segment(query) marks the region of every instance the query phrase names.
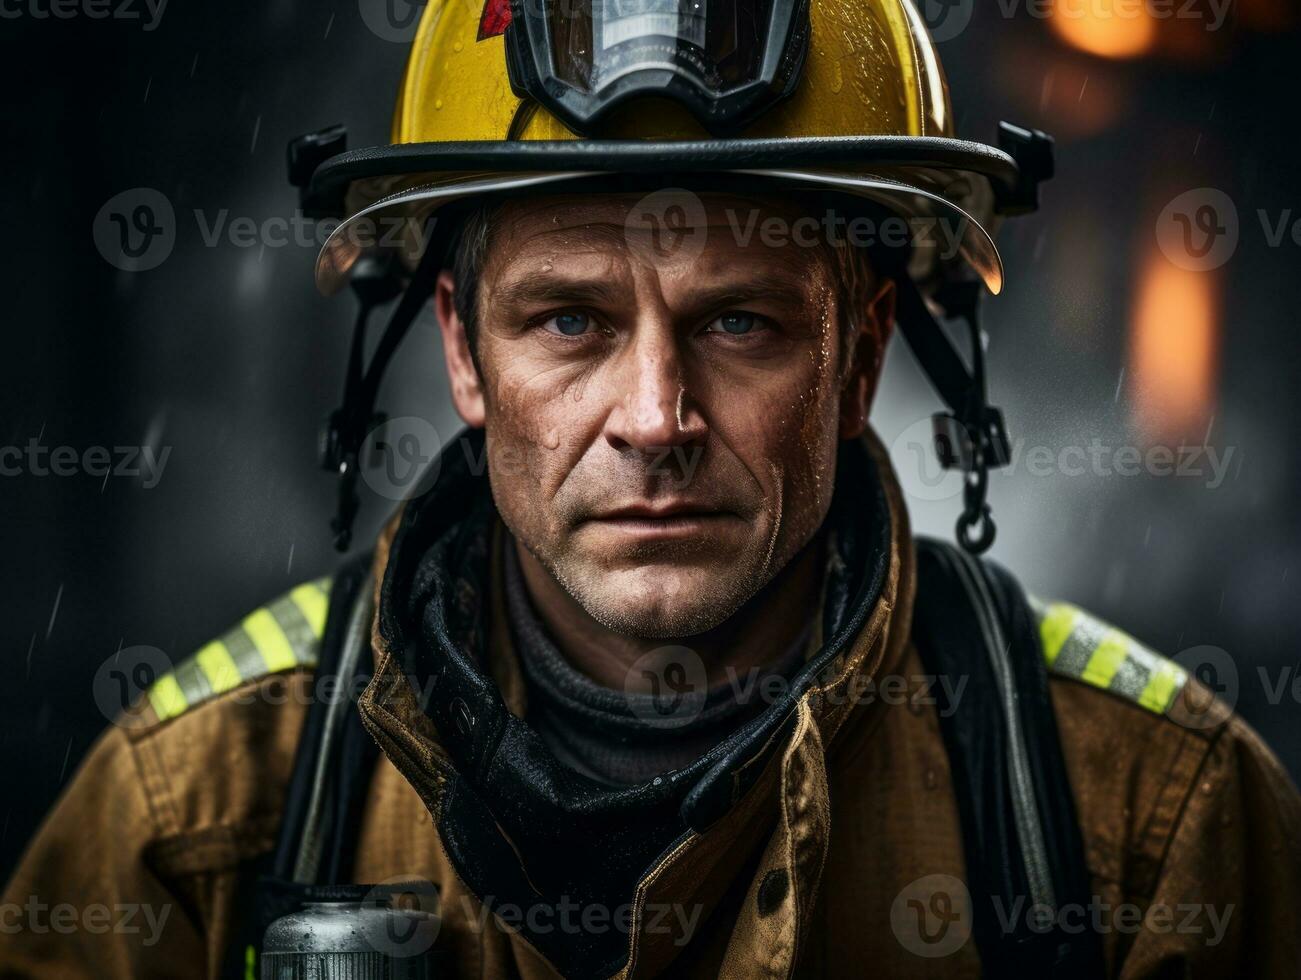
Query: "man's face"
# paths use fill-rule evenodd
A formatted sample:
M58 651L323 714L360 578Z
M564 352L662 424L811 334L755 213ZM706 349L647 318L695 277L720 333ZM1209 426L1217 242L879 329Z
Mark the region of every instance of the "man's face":
M480 282L476 347L480 374L448 345L455 401L468 422L485 426L492 492L503 519L516 538L595 620L618 633L644 637L692 636L722 623L784 567L821 526L832 496L837 441L845 433L840 323L834 267L828 250L789 243L779 248L736 233L755 217L793 219L798 214L746 199L716 196L673 216L699 215L671 236L640 232L632 195L547 199L509 204L495 219ZM445 341L454 335L446 275L440 286Z

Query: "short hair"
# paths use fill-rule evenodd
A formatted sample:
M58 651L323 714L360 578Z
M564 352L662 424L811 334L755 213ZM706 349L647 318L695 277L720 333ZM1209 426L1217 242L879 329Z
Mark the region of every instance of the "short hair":
M823 243L819 247L829 259L836 279L844 367L852 363L861 325L866 319L880 281L898 275L900 257L857 246L843 240ZM479 322L479 284L492 240L495 222L504 205L499 201L482 204L472 209L463 220L453 249L454 309L465 328L470 354L479 367L476 339ZM809 214L826 208L827 198L797 193L793 199L809 202ZM874 356L879 363L887 336L888 324L878 324Z

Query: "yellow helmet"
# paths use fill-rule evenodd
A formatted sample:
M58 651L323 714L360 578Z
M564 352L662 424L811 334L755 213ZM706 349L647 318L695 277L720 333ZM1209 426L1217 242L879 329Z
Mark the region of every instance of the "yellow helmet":
M957 232L957 255L943 255L925 233L916 236L910 270L925 292L934 291L946 261L971 269L994 294L1002 289L1004 271L992 237L999 215L1032 209L1047 153L1046 136L1004 126L1001 148L955 139L947 86L934 44L910 0L433 0L425 8L414 39L394 114L391 145L341 153L314 169L298 162L305 203L348 216L325 244L317 264L317 284L326 293L336 292L371 239L356 233L359 223L382 226L400 216L411 219L402 245L408 259L420 250L425 218L450 200L568 182L609 172L662 174L735 173L839 191L874 201L909 219L944 220ZM612 81L602 87L592 81L603 68ZM634 48L619 61L609 53Z
M1004 270L992 236L1000 217L1035 210L1040 181L1052 175L1052 143L1047 135L1002 124L998 147L956 139L948 90L936 49L912 0L430 0L420 20L399 94L389 145L343 152L346 136L337 129L302 137L290 145L290 172L308 216L344 218L325 242L315 268L318 287L330 294L351 278L363 305L358 336L371 308L403 287L371 253L397 252L407 287L368 370L361 372L361 340L354 342L343 407L331 417L322 462L342 476L337 532L344 547L356 505L357 452L368 426L385 365L425 299L455 223L428 220L449 204L540 190L719 181L817 189L899 215L911 223L905 267L897 267L900 330L951 411L935 418L942 464L968 471L967 500L958 535L971 551L983 550L994 537L985 496L985 471L1007 462L1008 447L1000 413L986 404L980 336L974 313L980 284L997 294ZM970 372L934 320L931 306L967 319L973 336Z

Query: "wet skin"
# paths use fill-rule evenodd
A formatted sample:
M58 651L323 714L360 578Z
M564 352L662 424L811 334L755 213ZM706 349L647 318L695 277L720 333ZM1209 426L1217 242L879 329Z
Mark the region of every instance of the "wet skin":
M648 652L674 642L689 646L703 659L710 681L776 657L789 647L817 605L822 556L816 534L831 501L838 441L862 433L892 310L893 290L879 285L860 333L872 343L843 343L835 263L826 249L739 241L732 228L759 206L762 217L798 218L778 203L710 195L685 230L689 247L675 249L627 222L634 195L513 202L495 220L481 280L475 364L453 305L453 279L444 272L435 297L455 407L468 425L486 429L490 480L497 509L513 534L534 606L568 658L600 683L625 689L631 664Z

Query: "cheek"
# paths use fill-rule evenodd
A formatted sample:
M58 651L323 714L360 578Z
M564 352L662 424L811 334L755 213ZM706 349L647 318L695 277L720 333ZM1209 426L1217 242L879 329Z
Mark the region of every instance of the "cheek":
M796 356L780 370L763 373L719 388L711 413L711 425L727 436L729 442L751 454L755 461L777 466L782 472L808 470L812 460L825 458L827 445L834 445L838 422L839 394L835 379L834 357L818 344Z
M550 524L551 504L581 455L593 402L583 397L590 381L571 372L537 367L521 357L495 359L490 369L485 359L484 380L487 395L485 429L491 481L499 509L508 522L540 531Z
M834 351L819 345L805 353L786 370L774 372L728 392L716 407L711 423L762 486L774 522L773 533L798 547L820 524L831 496L839 427L839 398Z

